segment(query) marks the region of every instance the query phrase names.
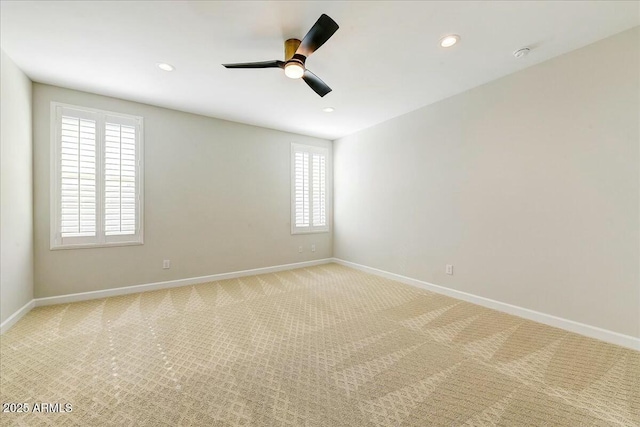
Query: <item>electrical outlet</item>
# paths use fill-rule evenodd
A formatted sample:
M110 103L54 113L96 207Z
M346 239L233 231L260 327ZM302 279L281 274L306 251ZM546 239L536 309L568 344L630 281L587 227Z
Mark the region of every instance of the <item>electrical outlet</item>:
M446 264L446 274L451 275L453 275L453 265L448 264L447 266Z
M163 260L163 267L161 268L166 269L170 269L170 260Z
M303 251L303 246L299 246L298 251L300 253L304 252Z
M314 252L316 251L316 247L315 244L312 244L311 247L311 251Z

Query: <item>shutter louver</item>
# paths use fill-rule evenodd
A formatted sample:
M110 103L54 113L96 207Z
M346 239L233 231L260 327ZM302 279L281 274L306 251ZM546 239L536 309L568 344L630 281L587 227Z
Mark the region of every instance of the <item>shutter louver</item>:
M70 237L88 237L96 235L96 121L62 115L60 133L60 234L61 238Z
M131 235L136 233L136 127L106 122L105 124L104 185L105 190L104 197L105 236L122 235Z

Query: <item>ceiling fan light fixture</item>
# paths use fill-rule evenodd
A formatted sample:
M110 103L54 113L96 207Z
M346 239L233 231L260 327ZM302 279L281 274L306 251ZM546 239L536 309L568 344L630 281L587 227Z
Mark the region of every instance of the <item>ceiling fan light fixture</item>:
M300 63L296 62L287 62L284 67L284 71L286 76L292 79L296 79L301 78L304 74L304 68Z
M440 39L440 46L446 48L451 47L460 41L460 36L456 34L452 34L444 37Z

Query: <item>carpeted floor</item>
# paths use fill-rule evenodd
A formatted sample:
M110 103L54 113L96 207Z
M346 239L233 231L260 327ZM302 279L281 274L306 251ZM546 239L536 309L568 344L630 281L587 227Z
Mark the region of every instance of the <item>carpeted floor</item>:
M1 425L154 426L239 426L431 426L529 426L640 425L640 357L639 353L336 265L329 265L72 304L35 308L1 338L1 403L71 403L72 413L1 414Z

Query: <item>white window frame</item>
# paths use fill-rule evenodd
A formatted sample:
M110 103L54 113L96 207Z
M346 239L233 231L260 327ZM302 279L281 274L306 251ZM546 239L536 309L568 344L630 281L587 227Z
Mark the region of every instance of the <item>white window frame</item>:
M144 211L144 122L143 117L56 102L51 102L50 113L50 132L51 138L50 155L50 250L140 245L144 244ZM64 110L71 111L78 117L95 120L96 124L96 236L86 237L66 237L63 242L61 235L61 199L60 195L61 187L61 118ZM137 158L136 181L136 232L132 235L118 235L106 236L104 229L104 189L105 171L104 163L105 137L105 121L112 123L130 125L134 124L136 129L136 152Z
M330 181L329 178L331 174L331 162L329 149L325 147L295 143L291 143L290 160L291 188L291 198L290 202L291 208L291 234L327 233L330 231L331 193ZM297 227L295 221L296 214L295 209L295 152L305 152L311 154L321 154L325 156L325 205L326 213L324 226L314 226L312 223L307 227ZM311 222L313 221L313 190L312 179L310 175L309 182L309 202L310 206L309 213ZM311 175L311 166L309 169Z

